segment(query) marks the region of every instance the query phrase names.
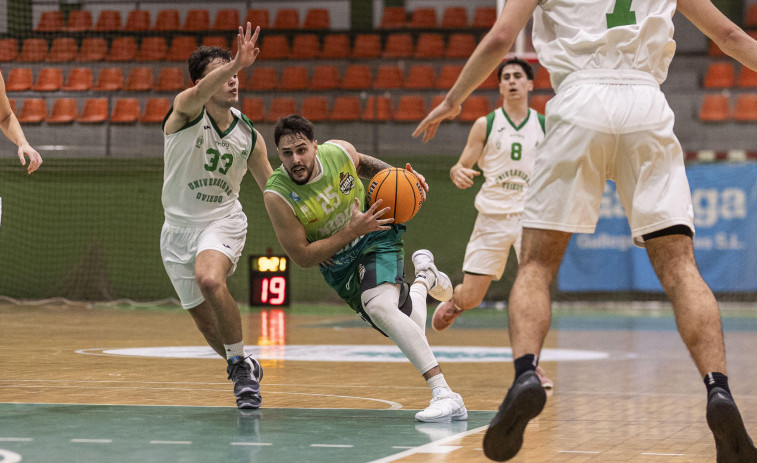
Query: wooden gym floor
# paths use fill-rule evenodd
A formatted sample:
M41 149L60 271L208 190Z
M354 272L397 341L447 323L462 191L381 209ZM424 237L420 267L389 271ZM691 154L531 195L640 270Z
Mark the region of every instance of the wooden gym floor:
M211 354L188 316L180 309L152 309L37 305L0 305L0 462L373 462L485 462L480 439L512 379L504 312L480 309L466 314L444 333L426 331L451 387L462 395L470 414L468 421L441 425L414 422L413 414L428 405L430 394L424 381L388 340L362 323L345 307L297 307L280 311L244 311L245 344L263 360L263 408L245 413L236 410L224 362ZM600 309L557 309L541 363L556 385L542 414L527 427L524 446L513 462L714 462L715 446L704 419L705 389L675 329L669 310ZM757 366L753 354L757 330L757 307L724 308L724 326L731 386L751 435L757 437Z

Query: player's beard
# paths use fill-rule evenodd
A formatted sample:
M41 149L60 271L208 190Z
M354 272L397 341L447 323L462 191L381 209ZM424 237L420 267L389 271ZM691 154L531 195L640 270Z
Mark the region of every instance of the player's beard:
M313 174L314 169L315 165L314 161L309 167L303 165L307 174L301 179L297 179L292 171L289 171L289 175L296 185L303 185L309 182ZM301 170L298 172L302 172ZM299 167L301 166L296 166Z

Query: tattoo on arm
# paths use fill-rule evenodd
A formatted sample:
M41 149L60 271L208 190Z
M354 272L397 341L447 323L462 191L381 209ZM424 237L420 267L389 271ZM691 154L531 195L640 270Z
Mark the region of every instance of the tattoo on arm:
M368 155L363 155L357 168L357 173L361 178L370 179L377 173L381 170L392 167L388 163Z

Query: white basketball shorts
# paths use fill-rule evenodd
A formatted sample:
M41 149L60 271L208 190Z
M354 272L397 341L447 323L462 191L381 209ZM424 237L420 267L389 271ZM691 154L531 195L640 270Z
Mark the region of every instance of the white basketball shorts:
M548 103L546 111L546 137L537 149L533 178L527 192L522 227L555 230L576 233L592 233L595 229L606 180L614 180L619 198L625 210L635 244L643 246L642 235L676 225L685 225L694 230L691 194L685 171L681 146L673 132L674 115L656 81L650 74L631 70L587 70L573 72L562 83L556 96Z
M522 212L508 214L487 214L479 213L476 220L472 234L467 245L463 266L463 271L469 273L493 276L493 280L499 280L504 272L511 246L515 248L516 256L520 258L521 236L522 232L521 221Z
M204 298L195 279L195 264L196 256L201 252L207 250L214 250L222 253L228 257L232 265L227 275L233 275L244 247L247 228L247 219L243 211L239 210L226 217L215 221L203 227L184 227L172 225L165 223L162 229L160 243L161 253L164 266L184 308L189 309L197 306L203 302Z

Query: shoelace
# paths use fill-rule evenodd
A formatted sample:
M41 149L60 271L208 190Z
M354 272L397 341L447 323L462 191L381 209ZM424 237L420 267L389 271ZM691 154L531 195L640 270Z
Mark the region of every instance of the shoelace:
M227 379L232 379L235 381L238 379L244 379L244 376L250 376L249 367L244 360L237 363L232 364Z

